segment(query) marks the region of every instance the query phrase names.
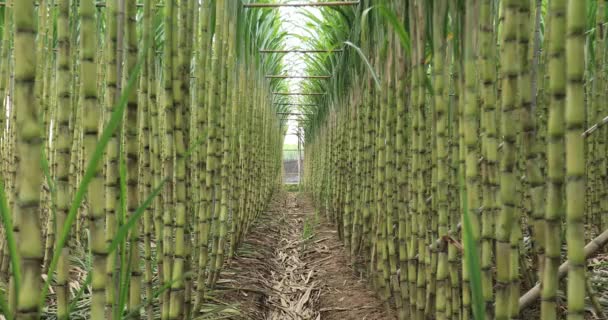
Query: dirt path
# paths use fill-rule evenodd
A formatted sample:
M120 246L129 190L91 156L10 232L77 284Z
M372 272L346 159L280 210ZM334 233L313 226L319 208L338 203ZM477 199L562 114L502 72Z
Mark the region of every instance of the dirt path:
M237 256L228 263L218 284L218 289L222 296L217 298L237 310L228 318L237 319L283 320L360 319L395 319L394 315L388 313L384 306L366 286L366 280L358 278L348 264L348 259L334 229L315 215L314 210L309 200L299 193L281 193L274 196L267 212L260 217L250 231Z

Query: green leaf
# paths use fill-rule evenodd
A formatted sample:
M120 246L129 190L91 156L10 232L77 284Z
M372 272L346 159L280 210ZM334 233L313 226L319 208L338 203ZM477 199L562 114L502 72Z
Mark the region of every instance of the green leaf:
M145 211L152 203L154 199L162 190L165 184L170 179L166 178L161 181L161 182L151 193L145 200L134 212L129 218L126 223L122 225L116 233L115 237L111 243L108 248L108 252L110 253L116 250L120 243L125 240L130 230L136 225L137 221Z
M405 50L405 53L408 57L411 53L411 43L409 35L405 28L397 16L394 11L387 9L385 6L381 5L378 8L380 12L384 17L388 19L388 21L398 34L400 41L402 45Z
M469 274L470 284L473 306L473 312L475 320L483 320L485 315L485 303L483 297L481 275L481 268L476 244L475 243L473 233L473 228L470 219L466 194L466 190L463 176L460 174L460 180L461 200L463 204L463 229L464 233L463 237L465 258L467 261L467 273Z
M12 270L14 290L17 294L19 291L19 286L21 279L21 274L19 261L20 260L13 229L12 216L7 203L4 185L4 183L0 178L0 214L2 218L2 224L4 228L7 243L9 251L10 261ZM4 299L0 298L1 302L0 303L7 303Z
M45 177L50 190L51 196L51 212L53 224L52 225L53 230L57 229L56 223L57 211L56 201L57 197L55 180L51 176L50 168L46 154L46 147L43 145L41 148L41 164Z
M380 82L373 68L368 60L360 48L349 41L344 41L344 45L345 44L355 49L363 61L364 61L374 80L377 88L380 89Z

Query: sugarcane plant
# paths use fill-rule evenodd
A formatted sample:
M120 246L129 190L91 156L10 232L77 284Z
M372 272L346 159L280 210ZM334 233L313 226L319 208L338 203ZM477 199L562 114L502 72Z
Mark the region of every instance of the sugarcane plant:
M285 83L264 78L264 74L280 74L284 64L280 55L260 55L258 48L282 48L285 35L277 11L247 11L240 2L220 0L140 1L109 0L102 4L91 0L55 0L47 1L5 1L0 7L2 34L2 123L0 133L2 156L0 207L2 217L0 314L7 319L67 318L116 319L130 318L177 319L207 316L208 290L212 290L226 259L234 255L253 220L263 211L270 196L278 186L282 145L287 122L276 114L288 109L273 103L272 91L286 91Z
M527 308L539 303L542 318L554 319L566 314L574 320L584 317L586 301L585 260L605 244L605 222L597 215L605 209L605 110L600 102L605 93L606 61L606 1L535 1L521 0L481 1L476 0L383 2L363 1L355 6L308 15L309 25L321 34L303 37L312 47L344 47L342 54L306 58L309 74L332 73L330 81L309 81L305 87L309 92L328 91L326 96L309 98L317 106L300 108L307 118L304 126L305 146L305 189L336 226L353 264L362 264L379 297L396 310L400 319L506 319L534 317ZM561 277L568 276L567 303L558 299Z

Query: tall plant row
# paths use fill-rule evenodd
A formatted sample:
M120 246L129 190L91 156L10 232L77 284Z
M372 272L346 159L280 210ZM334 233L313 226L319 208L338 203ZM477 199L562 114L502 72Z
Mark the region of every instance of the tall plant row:
M209 289L215 286L226 259L234 255L245 234L280 181L281 158L286 122L276 117L281 107L273 104L271 92L284 90L284 83L264 79L266 73L278 74L282 67L280 55L259 55L258 48L281 48L285 34L280 30L278 13L271 11L245 11L240 2L223 0L106 0L7 0L0 7L2 32L0 72L0 145L1 167L0 314L8 319L67 318L108 319L138 318L187 319L203 315Z
M586 273L586 259L596 251L585 245L595 239L600 248L606 241L606 133L605 124L606 60L606 1L516 0L487 1L473 0L417 0L382 2L364 0L354 8L323 12L323 22L310 22L322 35L308 42L315 46L345 46L345 53L307 62L311 75L331 71L334 76L328 84L312 80L306 87L311 91L328 90L328 95L310 99L321 107L306 109L304 184L326 216L335 225L355 265L362 265L380 298L397 308L400 319L520 319L538 316L543 319L556 319L567 313L568 319L583 319L589 295ZM560 289L568 293L563 302L557 297ZM540 312L526 309L532 305L540 306Z

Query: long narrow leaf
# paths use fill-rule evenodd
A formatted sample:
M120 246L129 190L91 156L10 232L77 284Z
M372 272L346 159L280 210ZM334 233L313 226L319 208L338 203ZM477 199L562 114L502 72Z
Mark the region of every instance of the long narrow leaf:
M129 277L131 270L131 257L130 250L134 250L133 245L131 245L128 253L126 249L121 251L121 265L119 279L119 294L117 307L115 309L115 319L120 319L120 317L124 309L125 310L129 287L130 282ZM123 246L127 245L123 241Z
M464 184L464 179L461 174L460 180L461 198L463 205L464 254L467 261L467 273L469 274L470 286L473 302L473 312L475 320L483 320L485 313L485 305L483 297L481 277L481 270L479 258L476 245L473 236L473 229L470 219L466 194L466 190Z
M386 18L387 18L392 27L394 28L398 35L402 46L405 50L406 55L409 56L411 52L411 43L409 35L405 28L397 16L394 11L387 9L384 5L380 5L378 8L381 14Z
M354 45L352 42L348 41L344 41L344 45L345 44L355 49L361 58L365 63L373 78L378 89L380 89L380 82L373 68L367 58L358 46Z
M134 212L129 218L126 223L121 226L117 232L113 240L108 248L108 252L113 252L118 246L126 237L128 234L130 229L134 227L137 221L145 211L152 203L154 199L162 190L165 184L169 179L165 177L161 182L152 192L146 199Z
M14 290L17 294L19 291L19 286L21 279L21 274L19 260L20 262L19 254L17 249L16 242L14 235L11 213L8 207L3 181L0 178L0 214L2 218L2 224L4 228L5 232L6 239L8 247L12 271Z
M57 196L56 189L56 185L55 181L52 177L50 170L50 166L48 162L48 159L46 155L46 147L42 145L41 150L42 148L41 164L51 195L51 211L53 224L52 225L53 230L56 230L56 220L57 212L56 199L57 201L56 194Z

